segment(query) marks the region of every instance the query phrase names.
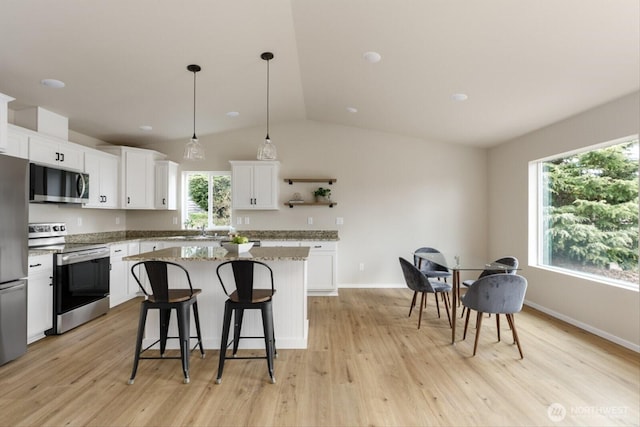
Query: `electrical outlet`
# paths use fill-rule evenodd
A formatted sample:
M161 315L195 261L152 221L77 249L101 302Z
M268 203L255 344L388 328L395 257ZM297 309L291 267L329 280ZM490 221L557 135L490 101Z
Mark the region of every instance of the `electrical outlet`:
M118 225L120 224L120 218L121 217L117 216L115 218L115 224Z
M344 224L344 220L343 217L337 217L336 220L336 225L342 225Z
M242 217L237 217L236 224L238 225L242 225L243 223Z
M78 217L77 220L77 224L80 228L82 226L83 222L82 217Z
M313 225L313 217L308 217L307 220L307 224L309 225Z
M246 216L248 217L244 217L244 219L245 225L249 225L250 223L250 217Z
M364 263L361 262L359 265L359 271L364 271L365 265L364 267Z
M177 225L178 223L178 219L175 215L173 218L173 225Z

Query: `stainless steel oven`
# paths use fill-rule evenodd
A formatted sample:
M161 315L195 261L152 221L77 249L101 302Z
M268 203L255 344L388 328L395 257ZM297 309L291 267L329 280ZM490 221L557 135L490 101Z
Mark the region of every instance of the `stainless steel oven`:
M110 249L104 245L82 244L69 244L64 242L66 234L66 225L59 223L29 224L29 246L33 248L50 249L54 251L53 292L53 329L46 331L46 335L61 334L99 316L108 312L109 302Z

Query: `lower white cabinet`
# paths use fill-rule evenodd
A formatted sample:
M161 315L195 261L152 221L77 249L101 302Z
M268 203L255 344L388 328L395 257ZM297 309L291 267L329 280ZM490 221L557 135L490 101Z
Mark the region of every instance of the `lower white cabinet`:
M28 258L28 275L27 298L27 342L31 343L44 337L44 332L53 327L53 288L52 284L53 276L53 254L34 255Z
M307 287L309 295L337 295L337 242L333 241L270 241L261 241L261 246L272 247L309 246L310 250L307 266Z
M301 246L310 246L310 252L308 262L308 279L307 284L309 294L337 295L337 285L336 281L337 271L337 242L329 241L308 241L301 242Z
M115 244L110 247L110 307L116 306L128 300L128 286L127 263L121 259L128 255L128 245L124 243L122 244Z
M128 292L130 299L138 295L143 295L139 287L131 272L131 268L135 262L129 261L126 266L128 282ZM140 254L140 242L128 243L128 256Z

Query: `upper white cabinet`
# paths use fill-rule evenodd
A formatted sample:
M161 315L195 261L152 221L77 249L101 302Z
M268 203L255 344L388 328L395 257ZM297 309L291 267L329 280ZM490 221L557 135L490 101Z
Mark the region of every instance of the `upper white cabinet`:
M177 210L177 176L178 164L174 162L165 160L155 162L155 208L161 210Z
M28 159L29 155L29 135L19 127L11 124L9 124L7 130L7 143L6 150L3 154L14 157L20 157L18 158Z
M232 209L264 210L274 210L278 209L278 182L279 162L275 161L230 161L232 168Z
M29 160L34 163L52 166L63 169L76 171L80 172L84 172L84 147L80 145L61 140L57 138L48 136L41 134L32 133L29 137Z
M14 98L8 96L0 93L0 152L3 153L7 150L8 141L7 143L7 131L8 109L8 103L14 100Z
M164 159L164 155L155 151L123 146L113 146L111 147L101 146L100 149L106 152L120 156L120 192L121 208L128 209L155 209L155 161Z
M97 150L87 149L85 152L85 172L89 174L89 201L82 207L89 208L108 208L112 209L119 208L118 187L118 175L119 157Z

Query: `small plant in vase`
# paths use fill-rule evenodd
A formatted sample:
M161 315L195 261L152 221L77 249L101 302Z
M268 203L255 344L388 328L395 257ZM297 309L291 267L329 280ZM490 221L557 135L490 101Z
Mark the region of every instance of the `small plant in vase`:
M315 190L313 194L314 194L316 202L328 202L330 201L331 189L320 187L316 190Z

